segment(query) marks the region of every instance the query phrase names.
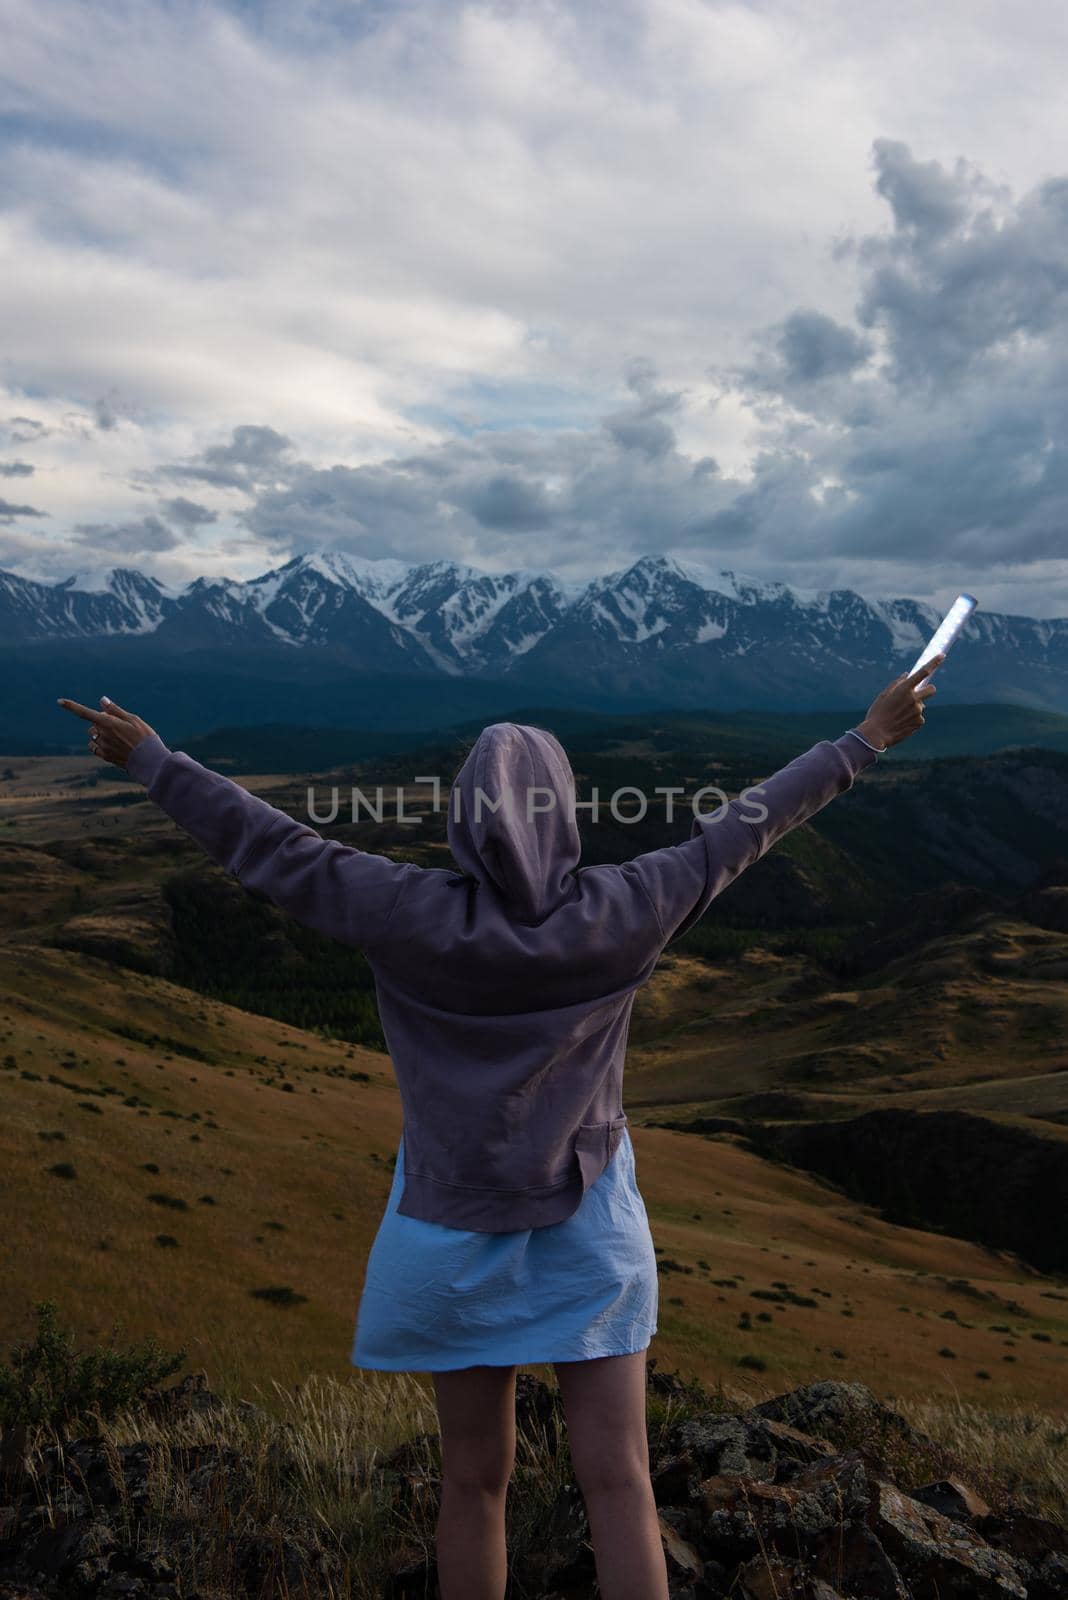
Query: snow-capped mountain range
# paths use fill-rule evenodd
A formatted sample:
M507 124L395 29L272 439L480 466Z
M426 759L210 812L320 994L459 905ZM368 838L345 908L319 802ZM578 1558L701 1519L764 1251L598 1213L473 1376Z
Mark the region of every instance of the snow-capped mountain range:
M641 558L628 567L580 584L566 584L544 569L490 573L444 560L420 564L357 558L337 549L297 557L248 581L200 578L174 589L131 568L117 567L98 575L75 574L53 585L0 570L0 643L22 646L137 636L168 655L207 648L225 657L235 652L318 653L357 673L513 679L526 686L572 684L634 704L789 708L850 704L913 662L940 618L937 607L907 598L867 601L851 590L804 591L661 556ZM1068 619L1043 620L986 612L980 607L956 648L939 687L955 700L1014 700L1068 712Z

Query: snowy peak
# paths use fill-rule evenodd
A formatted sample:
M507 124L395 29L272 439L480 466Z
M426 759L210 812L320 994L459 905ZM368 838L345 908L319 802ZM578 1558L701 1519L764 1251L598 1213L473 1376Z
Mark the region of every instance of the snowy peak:
M716 575L666 557L644 557L628 568L592 582L573 609L576 619L601 638L612 638L629 647L642 646L655 639L659 650L709 642L726 634L731 611L739 602L730 596L731 585L717 586ZM752 595L745 603L758 603Z
M177 592L153 576L140 573L137 569L119 566L108 569L84 569L71 575L54 587L61 589L67 588L83 593L111 593L120 594L137 593L157 595L172 594Z
M648 696L657 703L759 706L852 704L861 684L876 688L914 661L940 619L936 608L908 597L869 601L850 589L807 590L672 556L648 555L607 574L577 583L533 567L492 573L449 559L419 563L360 557L336 548L302 553L250 579L202 576L176 588L128 567L80 571L52 584L0 570L0 637L9 644L141 634L170 649L321 651L349 671L521 679L526 685L565 685L605 695ZM1068 619L1029 619L979 611L970 621L941 688L970 700L1021 698L1068 711Z
M157 580L128 567L74 573L55 585L0 571L0 639L14 644L34 639L96 637L118 634L154 633L177 601L176 593Z
M483 669L492 664L500 665L525 652L557 623L566 610L565 593L550 573L522 570L496 575L440 562L412 569L405 582L389 596L389 615L402 625L413 629L441 660L451 662L455 668Z

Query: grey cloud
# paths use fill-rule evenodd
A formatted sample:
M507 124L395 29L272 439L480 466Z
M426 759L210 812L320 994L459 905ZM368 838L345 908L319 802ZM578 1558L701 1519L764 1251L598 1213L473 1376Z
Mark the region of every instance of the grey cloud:
M749 362L735 371L722 374L722 380L751 399L766 393L780 395L805 409L824 404L814 387L852 374L868 362L874 350L870 339L818 310L803 307L754 337L755 354ZM838 405L834 389L827 390L832 406Z
M552 510L548 499L540 485L527 483L513 474L494 473L475 489L468 499L468 509L481 525L488 528L520 531L546 527L552 522Z
M160 513L169 520L189 529L218 521L218 513L181 495L160 501Z
M673 448L675 441L675 431L658 417L638 413L620 413L606 419L605 425L612 436L621 447L628 450L639 450L648 456L657 456L665 454Z
M17 415L5 419L0 425L0 444L5 446L32 443L45 436L49 431L44 424L36 419Z
M622 564L640 553L664 551L828 587L846 581L874 592L924 592L928 581L980 586L981 575L1012 570L1017 585L1026 566L1063 561L1068 500L1068 178L1049 178L1016 200L965 163L922 162L900 141L874 143L875 189L888 205L886 230L846 241L858 275L853 319L804 304L758 333L749 362L731 370L709 369L723 395L735 394L762 423L762 445L745 478L733 477L711 456L690 457L678 444L684 394L660 382L653 362L640 358L625 367L626 403L607 409L595 428L489 429L367 466L316 468L295 458L289 440L263 427L235 428L229 442L157 475L187 474L249 490L250 501L237 518L258 546L295 553L329 544L358 554L424 560L450 552L489 565L537 564L582 575Z
M33 475L35 469L32 464L17 460L10 462L0 462L0 477L12 478L17 477L28 477Z
M952 337L976 354L974 360L950 359L921 399L901 377L916 348L931 356L930 327L939 325L948 282L969 283L975 300L1017 289L1016 317L1032 314L1038 270L1061 226L1058 187L1048 183L1019 203L1003 224L1014 261L1029 268L1015 278L1001 269L1002 254L967 209L983 188L968 171L959 173L959 235L895 226L890 236L858 241L862 308L885 290L888 262L913 288L884 322L886 365L870 364L871 342L861 331L806 307L763 332L756 359L727 380L765 420L765 442L744 482L720 472L714 458L693 459L680 452L671 422L682 397L658 384L651 362L633 363L626 377L634 402L605 416L599 430L488 432L371 467L297 473L284 488L260 495L245 516L250 532L269 540L337 544L370 555L396 553L423 560L462 540L483 559L526 560L523 532L540 531L539 558L545 565L595 567L649 550L673 550L714 560L720 553L754 570L819 570L822 583L850 563L976 564L1036 562L1061 556L1068 503L1065 414L1061 380L1066 329L1062 319L1029 345L984 345L985 325L976 315L976 338L968 345L969 314L951 322ZM885 149L900 176L907 163L901 148ZM771 404L778 395L790 402L787 414ZM937 271L943 250L953 258Z
M690 539L689 525L728 504L737 486L721 475L713 457L696 461L678 451L670 427L666 443L636 446L621 418L637 431L678 408L678 395L657 386L647 366L643 368L635 405L612 415L601 429L547 433L532 428L489 431L408 456L357 468L305 469L280 488L261 493L240 518L252 534L269 546L299 551L328 545L368 556L396 555L413 560L432 559L461 543L479 553L470 559L529 565L529 534L539 533L538 564L560 569L614 567L623 555L669 548Z
M852 371L869 359L872 349L870 341L818 311L806 310L793 313L783 324L778 346L788 379L809 381Z
M963 378L989 357L995 371L1042 361L1042 352L1027 347L1027 340L1064 339L1068 302L1068 177L1048 178L998 218L987 200L988 187L959 162L955 179L942 172L939 184L955 186L957 206L943 208L942 224L920 227L915 219L925 214L918 200L899 201L893 233L860 241L858 258L868 275L856 312L863 327L882 329L888 339L892 361L891 376L901 388L921 383L935 388ZM874 145L881 180L888 175L909 194L919 185L908 183L908 175L938 165L913 162L906 146L881 139Z
M711 539L717 547L725 545L732 547L750 544L760 533L760 514L758 497L751 494L741 493L730 506L704 517L700 517L685 530L690 543Z
M20 505L11 503L0 497L0 523L9 524L16 518L25 517L41 518L46 517L50 514L28 505Z
M97 427L95 418L85 413L72 410L64 413L60 420L60 431L74 437L87 441L91 440Z
M909 147L901 141L878 139L872 142L877 171L876 190L890 203L896 228L932 238L941 237L959 227L967 217L966 197L961 193L961 176L966 168L958 162L958 175L953 179L937 161L919 162L912 157Z
M158 469L146 478L201 482L218 487L252 490L262 484L272 483L294 468L286 459L294 447L286 436L267 426L247 424L234 427L229 444L209 447L190 461Z
M755 463L754 480L729 508L692 525L714 539L749 534L763 552L824 567L845 562L914 563L918 575L940 560L972 575L990 567L1064 559L1068 504L1068 401L1062 380L1068 346L1068 179L1050 178L1014 203L962 161L949 173L936 163L915 161L904 143L879 139L874 146L878 190L891 204L891 231L851 242L861 275L856 315L860 328L880 330L886 361L879 369L850 360L864 348L861 334L805 310L761 335L757 360L727 376L727 383L759 408L765 396L781 396L793 408L788 418L765 406L767 447Z
M93 408L96 427L102 431L110 431L116 428L118 421L118 411L114 402L118 398L114 390L110 395L99 397L94 403Z
M673 450L677 438L673 429L663 415L678 411L683 397L681 393L661 390L656 387L656 368L648 358L637 358L629 364L626 375L628 385L638 398L636 403L606 417L603 425L614 440L625 450L637 450L649 457L664 456Z
M141 518L122 523L81 523L74 525L78 543L91 546L97 555L155 553L171 550L180 543L179 537L156 516L150 514Z

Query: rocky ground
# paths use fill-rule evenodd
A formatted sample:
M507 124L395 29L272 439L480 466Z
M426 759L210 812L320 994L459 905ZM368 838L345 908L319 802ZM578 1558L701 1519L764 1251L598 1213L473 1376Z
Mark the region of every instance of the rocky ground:
M684 1398L688 1415L650 1438L653 1480L674 1600L1057 1600L1068 1595L1068 1530L1036 1515L1000 1487L965 1482L943 1451L860 1385L821 1381L738 1412L700 1406L701 1391L647 1367L650 1396ZM239 1514L249 1500L247 1462L229 1445L116 1444L98 1433L31 1447L24 1428L6 1428L0 1451L0 1600L218 1600L226 1596L328 1600L371 1591L351 1584L335 1541L325 1542L313 1519L277 1518L257 1529ZM584 1508L576 1484L565 1479L537 1540L514 1554L509 1600L583 1600L598 1594ZM383 1486L401 1512L435 1504L438 1486L426 1437L410 1441L381 1463ZM554 1454L565 1446L558 1392L523 1372L517 1384L517 1425ZM226 1588L190 1582L206 1520L228 1532L231 1579ZM186 1410L210 1413L216 1400L200 1373L148 1398L148 1415L173 1417ZM433 1562L401 1556L381 1592L385 1600L436 1596ZM149 1483L169 1449L170 1510L162 1518Z

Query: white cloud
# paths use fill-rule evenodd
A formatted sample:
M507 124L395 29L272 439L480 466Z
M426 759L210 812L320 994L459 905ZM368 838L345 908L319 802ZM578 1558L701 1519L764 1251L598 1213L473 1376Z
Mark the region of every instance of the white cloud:
M152 469L193 458L252 425L292 438L306 483L375 466L395 485L405 456L445 461L452 441L480 428L487 464L503 451L502 434L531 429L521 453L550 479L573 486L586 439L581 519L603 552L627 559L637 536L671 542L656 520L682 493L690 517L693 464L710 455L720 470L703 503L761 484L760 561L801 583L845 574L870 593L953 581L931 549L898 563L860 526L849 549L821 522L800 524L791 544L780 523L798 505L825 514L781 449L805 441L815 450L814 481L848 479L834 448L835 416L810 421L810 397L723 389L714 376L754 361L754 337L804 309L849 328L866 266L836 240L887 232L889 202L874 187L873 145L889 139L952 177L962 156L1002 191L1002 210L1048 175L1059 140L1066 14L1035 0L1009 10L991 0L956 0L933 11L914 0L885 11L834 0L588 0L395 0L385 5L190 4L1 0L5 199L0 218L0 413L44 418L48 434L9 453L34 464L33 493L7 496L45 509L48 521L6 527L0 561L51 573L79 524L131 530L154 513ZM501 489L480 504L504 520L493 529L453 508L420 528L411 506L394 524L384 504L364 536L337 506L289 529L298 544L315 532L501 565L527 562L531 514ZM224 489L195 490L216 523L182 525L179 545L143 565L169 578L239 565L244 576L277 556L289 483L273 513ZM662 392L681 396L670 416L672 482L636 483L631 451L612 456L598 422L631 403L624 374L640 358L653 360ZM1068 608L1068 578L1025 518L1000 530L1001 549L976 532L968 560L1020 559L1018 588L1027 609ZM901 401L886 424L898 450L915 455L925 424ZM942 415L946 435L981 402L971 393ZM948 338L955 305L950 281L941 302L927 302ZM1036 371L1049 367L1048 328L1029 350ZM854 330L885 343L886 326ZM914 493L925 493L922 451Z

